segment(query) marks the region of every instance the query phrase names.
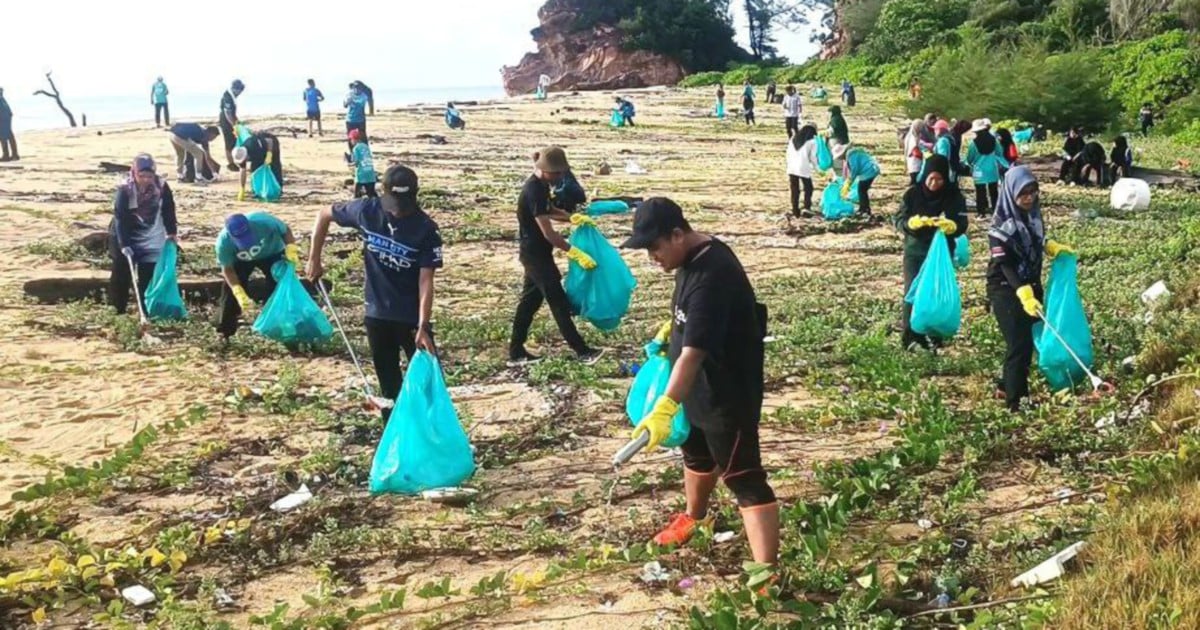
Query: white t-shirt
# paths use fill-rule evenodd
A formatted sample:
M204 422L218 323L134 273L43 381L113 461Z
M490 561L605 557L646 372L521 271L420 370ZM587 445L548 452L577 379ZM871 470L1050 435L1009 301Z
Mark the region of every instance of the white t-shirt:
M785 117L792 118L797 118L800 116L801 108L801 100L799 94L793 95L785 95L782 104L785 113Z

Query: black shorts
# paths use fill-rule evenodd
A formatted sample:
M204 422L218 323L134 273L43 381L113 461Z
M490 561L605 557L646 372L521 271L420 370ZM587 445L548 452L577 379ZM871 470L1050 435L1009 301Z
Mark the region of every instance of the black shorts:
M310 121L321 121L321 115L320 111L308 111L306 114L306 119Z
M766 473L762 466L757 422L732 423L724 423L724 428L701 428L693 425L688 438L681 446L686 469L696 473L708 474L720 469L722 481L733 491L741 507L769 504L775 502L775 496L766 481Z

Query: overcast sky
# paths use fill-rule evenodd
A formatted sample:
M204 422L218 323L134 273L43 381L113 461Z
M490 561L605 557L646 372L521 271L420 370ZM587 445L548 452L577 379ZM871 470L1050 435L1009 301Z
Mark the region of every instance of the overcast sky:
M164 75L174 93L218 93L235 77L243 79L251 90L275 93L294 90L311 76L321 85L343 86L352 78L361 78L374 86L431 88L500 85L499 67L515 63L534 46L528 31L537 24L536 12L543 0L446 0L435 2L408 0L354 0L342 8L323 5L315 12L301 10L300 4L275 1L218 2L102 2L95 0L2 0L4 29L0 82L10 99L24 100L45 83L42 74L51 68L64 95L103 96L147 92L156 75ZM797 62L815 51L805 34L779 33L780 51ZM744 20L738 19L738 38L745 46Z

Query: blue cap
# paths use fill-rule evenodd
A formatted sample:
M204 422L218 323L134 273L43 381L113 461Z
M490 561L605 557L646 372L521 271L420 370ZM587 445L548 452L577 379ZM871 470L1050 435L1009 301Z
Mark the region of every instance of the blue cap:
M258 239L251 228L250 223L244 214L237 213L229 216L225 223L226 230L239 250L244 251L249 250L258 244Z

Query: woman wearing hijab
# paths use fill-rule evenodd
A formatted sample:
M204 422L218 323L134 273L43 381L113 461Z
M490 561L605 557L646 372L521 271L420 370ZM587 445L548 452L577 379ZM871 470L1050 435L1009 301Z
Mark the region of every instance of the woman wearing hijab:
M933 141L929 127L925 120L914 120L911 124L909 131L906 135L904 145L906 164L911 186L917 184L926 155L933 149Z
M996 137L1001 147L1003 156L1009 167L1017 165L1020 158L1019 150L1012 133L1007 128L999 128L996 133ZM1008 168L1004 168L1002 174L1006 172Z
M753 87L748 79L744 85L743 98L743 112L746 124L751 125L756 124L754 111L755 103L755 96Z
M952 184L949 160L941 155L932 155L925 163L920 182L911 186L905 193L894 222L896 228L905 235L903 264L904 292L905 296L924 263L936 232L940 230L947 236L951 254L953 255L957 237L966 232L968 224L965 199L958 187ZM902 347L911 350L916 346L930 348L940 344L939 340L914 333L910 328L912 305L902 299Z
M875 159L864 148L845 145L839 145L832 154L835 163L843 161L843 182L842 196L847 197L851 186L857 186L859 212L869 219L872 215L869 193L872 184L881 171Z
M1045 227L1041 211L1039 187L1035 176L1027 166L1016 166L1007 174L988 236L991 255L987 275L988 298L1007 347L1001 382L1009 411L1018 411L1022 399L1029 396L1028 379L1034 351L1033 327L1043 312L1042 300L1044 295L1041 275L1044 258L1052 259L1061 253L1072 253L1073 249L1045 238Z
M117 188L114 195L113 219L109 227L110 254L112 259L109 293L110 303L118 314L125 314L134 278L132 267L136 268L137 293L143 299L166 241L175 241L177 231L176 210L172 192L166 182L156 174L155 162L149 154L140 154L134 159L129 175ZM144 312L144 303L138 303L139 312Z
M830 142L830 150L833 151L840 146L848 146L850 142L848 126L843 116L841 107L836 105L829 108L830 116L828 131L828 135Z
M971 173L971 169L962 162L961 153L963 145L963 137L970 129L971 125L970 121L963 120L952 123L950 137L952 144L951 151L949 157L952 175L956 178L963 176L969 176Z
M1133 158L1132 150L1128 143L1127 139L1124 135L1120 135L1115 139L1113 148L1110 154L1110 181L1114 183L1121 178L1131 177L1131 173Z
M814 140L817 133L816 127L811 124L806 124L788 141L787 150L787 172L789 177L791 206L792 214L797 217L804 217L811 216L811 208L813 189L812 177L815 170L817 144ZM804 203L802 211L799 203L801 183L804 191Z
M976 211L979 216L986 216L997 203L998 191L998 183L1001 178L1001 169L1009 166L1003 157L1001 148L995 137L990 133L991 121L985 118L974 122L971 129L976 134L968 151L967 162L971 167L976 193Z

